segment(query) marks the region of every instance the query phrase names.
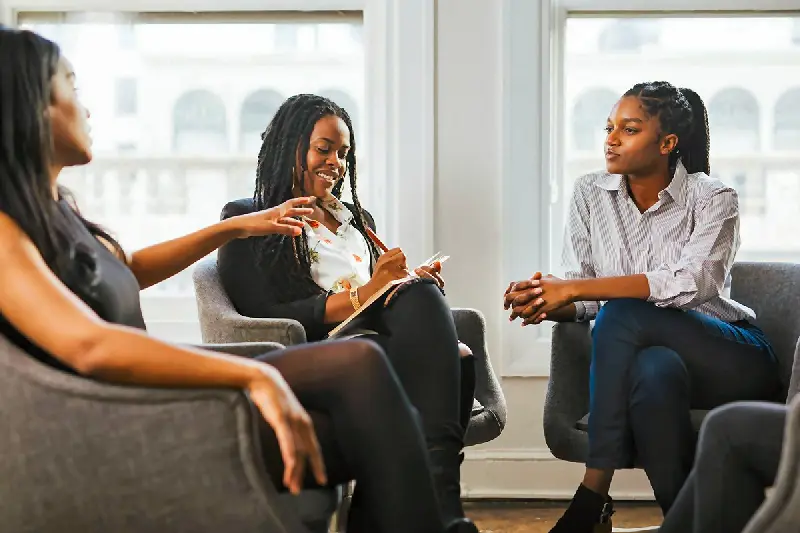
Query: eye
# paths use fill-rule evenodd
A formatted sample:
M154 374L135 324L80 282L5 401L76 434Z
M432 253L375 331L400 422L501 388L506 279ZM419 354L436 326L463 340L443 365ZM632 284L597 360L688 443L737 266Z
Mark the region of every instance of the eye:
M329 152L329 148L317 147L317 151L322 154L326 154Z
M628 127L630 128L625 128L625 132L629 134L634 134L638 132L638 130Z
M604 128L605 132L610 134L613 130L613 127L611 126L607 126Z

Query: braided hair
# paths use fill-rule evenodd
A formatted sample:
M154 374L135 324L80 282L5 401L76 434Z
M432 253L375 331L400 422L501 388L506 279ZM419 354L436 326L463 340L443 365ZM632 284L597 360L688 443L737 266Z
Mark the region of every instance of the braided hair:
M678 138L678 145L669 155L670 170L674 168L680 158L688 173L704 172L710 176L710 140L707 109L699 95L691 89L678 88L667 82L659 81L636 84L623 95L638 97L648 115L658 117L662 133L667 134L675 134Z
M262 135L263 142L258 157L254 198L255 210L262 210L277 206L293 197L294 178L298 170L302 173L307 169L307 155L310 143L310 137L316 123L323 117L333 115L342 119L350 132L350 148L346 157L346 174L349 178L352 199L357 214L352 221L354 225L365 237L373 257L379 256L378 250L366 234L366 219L357 194L356 153L356 141L350 116L345 110L329 99L311 94L298 94L287 99L279 108ZM257 259L257 266L270 281L280 302L287 302L297 298L309 297L326 292L313 281L311 273L311 256L305 232L298 236L271 235L254 239L253 243ZM332 194L337 198L341 198L344 178L333 187ZM295 168L298 153L300 157L301 169Z

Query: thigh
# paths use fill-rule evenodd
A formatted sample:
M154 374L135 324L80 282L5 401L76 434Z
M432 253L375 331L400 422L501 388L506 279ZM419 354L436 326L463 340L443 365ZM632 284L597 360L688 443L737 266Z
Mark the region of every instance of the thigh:
M692 407L700 409L708 409L737 400L773 400L780 389L779 369L771 348L759 330L728 323L697 312L657 307L644 301L621 304L625 312L616 318L620 322L625 321L625 327L635 332L630 336L640 349L652 346L663 346L676 352L685 363L690 378Z

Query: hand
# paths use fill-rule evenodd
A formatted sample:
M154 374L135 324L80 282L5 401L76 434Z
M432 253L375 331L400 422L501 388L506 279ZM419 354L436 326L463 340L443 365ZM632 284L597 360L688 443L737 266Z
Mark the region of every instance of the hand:
M531 324L537 324L546 318L548 313L551 313L573 302L573 288L570 281L557 278L551 275L543 277L538 272L532 279L513 284L507 289L504 301L505 309L512 308L512 312L509 319L512 321L518 317L523 317L523 326Z
M326 485L327 479L323 459L311 419L276 368L264 364L263 378L259 378L249 385L247 389L251 399L274 431L278 441L284 464L283 484L296 496L301 490L307 461L309 461L316 481L321 485Z
M441 272L441 261L435 261L432 266L422 266L415 269L415 273L420 277L432 279L437 285L440 289L444 288L445 283L443 279L440 274Z
M234 217L229 220L236 225L238 238L244 238L274 234L281 234L294 237L301 235L304 222L293 217L310 216L313 212L313 208L304 206L311 206L315 201L315 197L298 197L289 200L277 206L268 209Z
M408 276L408 271L406 263L406 257L400 248L395 248L386 252L379 257L374 268L373 274L370 281L376 285L376 290L382 287L388 282Z

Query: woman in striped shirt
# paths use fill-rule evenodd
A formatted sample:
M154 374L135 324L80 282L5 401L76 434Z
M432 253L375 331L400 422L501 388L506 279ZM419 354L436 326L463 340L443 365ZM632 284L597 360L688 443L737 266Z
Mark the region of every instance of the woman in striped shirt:
M605 147L606 171L581 176L575 186L568 217L564 251L565 279L537 274L532 279L510 284L503 303L512 310L511 319L522 318L526 325L544 321L594 320L590 382L589 451L584 479L567 511L551 532L590 533L597 522L607 522L610 510L609 488L615 469L634 467L634 460L646 470L661 510L668 511L691 469L695 440L689 409L710 409L736 400L776 400L781 388L775 355L763 332L753 322L756 313L726 296L731 268L740 242L737 192L710 175L707 111L699 95L688 89L679 89L665 82L635 84L614 106L607 121Z

